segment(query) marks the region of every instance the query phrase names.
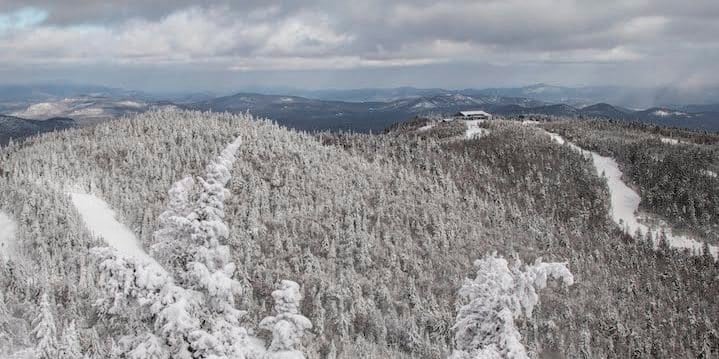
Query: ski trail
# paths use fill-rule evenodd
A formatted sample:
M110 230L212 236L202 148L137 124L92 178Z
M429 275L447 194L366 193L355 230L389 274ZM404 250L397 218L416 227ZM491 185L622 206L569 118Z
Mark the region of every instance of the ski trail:
M16 222L8 215L3 212L0 212L0 256L7 258L9 258L15 246L15 238L17 226Z
M557 134L545 131L554 141L561 145L566 144L586 157L591 158L598 175L606 177L610 194L611 209L610 213L613 220L628 233L633 235L639 230L642 234L651 233L655 247L663 230L670 247L682 249L688 249L695 254L701 253L704 243L684 235L674 234L666 222L654 227L650 227L640 222L637 214L641 198L638 193L625 184L622 180L622 173L617 163L613 158L602 156L595 152L585 150L574 144L567 141ZM712 245L708 245L712 256L717 259L719 252L719 247Z
M102 199L94 195L90 194L75 192L70 192L69 194L74 205L80 214L87 228L96 235L101 237L112 247L124 256L155 262L144 250L140 242L132 231L125 225L119 222L115 217L115 213L107 203Z
M86 226L90 231L104 239L106 243L126 257L130 257L156 263L154 259L144 250L139 240L129 228L116 219L115 211L102 199L92 194L83 193L79 191L68 192L74 205L80 214ZM234 161L234 157L240 145L240 138L238 137L227 146L220 155L208 168L208 178L229 181L229 169Z
M468 120L465 121L467 129L466 128L465 137L467 139L480 138L484 135L488 133L488 130L479 127L480 122L481 123L485 121L481 120Z

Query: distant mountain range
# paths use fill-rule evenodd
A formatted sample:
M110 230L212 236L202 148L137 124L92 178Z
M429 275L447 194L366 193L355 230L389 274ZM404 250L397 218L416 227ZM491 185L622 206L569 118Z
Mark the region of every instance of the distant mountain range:
M718 106L687 106L685 110L665 107L660 107L637 111L602 103L581 107L577 107L566 104L550 104L526 98L491 95L472 96L457 94L444 94L404 99L387 102L355 102L327 101L294 96L266 95L244 93L214 99L184 106L191 109L237 112L249 111L254 114L272 119L287 126L303 130L350 130L362 132L379 131L397 122L416 116L439 115L445 116L461 110L483 110L495 114L509 116L534 115L613 119L623 121L638 121L677 127L683 127L719 131L719 112L705 111L692 112L688 110L711 110Z
M469 96L453 93L400 99L388 102L357 102L320 100L296 96L266 95L247 93L241 93L183 106L188 109L239 112L249 111L255 115L267 117L289 127L305 130L342 130L363 132L380 131L397 122L419 115L445 115L468 108L500 108L504 106L516 106L522 108L533 106L542 106L543 102L522 98L487 96Z
M24 111L28 106L45 103L58 103L65 100L74 102L81 106L81 102L105 103L130 101L149 104L170 102L178 104L193 103L218 97L216 93L205 92L146 93L146 92L101 86L76 84L54 84L15 85L0 85L0 113L6 113Z
M420 89L409 87L387 89L327 90L317 91L285 90L292 95L277 94L239 93L224 97L202 92L193 93L153 94L99 86L67 85L0 86L0 112L17 119L40 120L59 117L74 119L74 125L80 126L164 107L177 107L200 110L239 112L249 111L256 115L266 117L286 126L302 130L338 130L362 132L379 132L395 123L417 116L446 116L461 110L482 110L504 116L537 115L607 118L624 121L639 121L671 126L719 131L719 104L711 103L662 106L639 110L617 104L636 101L643 92L639 90L614 87L596 87L574 88L538 84L519 88L469 89L462 90ZM594 100L603 98L616 98L618 102ZM53 128L51 123L41 128ZM21 133L36 133L30 130Z
M691 104L710 104L719 103L719 88L685 89L670 87L651 88L607 86L567 87L541 84L519 87L451 90L438 88L422 89L410 87L338 90L305 90L283 89L279 93L269 89L256 92L279 94L288 94L315 99L354 102L389 102L397 100L410 98L429 97L438 95L457 94L475 97L503 97L524 98L554 104L562 103L578 107L582 107L598 103L608 103L618 106L636 109L642 109L654 107L679 107Z

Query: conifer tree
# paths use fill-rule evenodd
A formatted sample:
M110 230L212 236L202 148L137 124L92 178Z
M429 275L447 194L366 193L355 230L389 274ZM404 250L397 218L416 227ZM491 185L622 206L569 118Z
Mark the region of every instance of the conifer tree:
M300 314L299 307L302 298L299 285L293 281L283 280L280 284L280 289L273 291L272 296L275 302L274 309L277 315L264 318L260 323L261 328L272 332L272 339L267 356L268 359L301 359L305 358L299 349L302 337L305 331L311 329L312 325L308 318Z
M48 295L44 292L40 304L40 311L35 321L34 325L33 334L36 340L35 352L38 359L55 359L58 353L56 326L55 320L52 311L51 305L48 299Z
M573 284L573 277L564 263L543 263L538 260L535 264L522 269L518 260L510 267L508 262L494 253L476 261L477 274L475 280L467 279L459 292L462 304L457 315L456 323L453 328L455 332L455 349L451 355L451 359L490 358L508 358L523 359L529 357L521 340L521 335L513 320L522 316L531 317L534 307L540 301L536 291L545 288L549 277L561 280L568 285Z
M81 357L81 350L77 330L74 321L71 321L64 329L58 353L58 359L75 359Z

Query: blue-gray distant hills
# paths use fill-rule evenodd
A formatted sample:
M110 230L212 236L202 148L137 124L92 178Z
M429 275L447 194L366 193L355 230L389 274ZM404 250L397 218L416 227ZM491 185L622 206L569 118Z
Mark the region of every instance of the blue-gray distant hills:
M64 118L52 118L45 120L32 120L9 116L0 115L0 145L5 145L9 143L10 139L20 140L30 136L42 133L70 128L76 125L74 119Z
M483 110L494 114L508 116L529 116L533 115L586 118L599 118L623 121L634 121L652 123L666 126L699 129L710 131L719 131L719 112L712 112L716 108L709 105L695 107L689 106L682 108L657 107L644 110L633 110L604 103L580 107L564 104L552 104L528 98L487 95L478 95L472 96L456 93L449 93L401 99L387 102L353 102L320 100L296 96L266 95L242 93L209 100L189 105L186 107L202 110L241 112L249 111L254 114L272 119L289 127L305 130L343 130L363 132L379 131L399 121L418 116L446 116L461 110Z
M534 115L585 118L601 118L622 121L636 121L674 127L719 131L719 91L709 90L698 96L671 89L652 90L616 87L593 87L573 88L539 84L525 87L451 90L437 88L421 89L406 87L383 89L323 90L264 89L265 94L245 92L222 97L208 92L180 92L168 94L153 94L100 86L51 84L41 85L0 86L0 114L6 115L0 125L0 140L6 143L8 138L20 139L27 136L69 126L82 126L164 107L177 107L200 110L239 112L249 111L295 129L366 132L379 132L394 124L418 116L448 116L460 110L482 110L502 116L530 116ZM63 117L64 121L34 122L29 120L43 120ZM655 102L668 105L654 106ZM643 103L652 105L638 106Z

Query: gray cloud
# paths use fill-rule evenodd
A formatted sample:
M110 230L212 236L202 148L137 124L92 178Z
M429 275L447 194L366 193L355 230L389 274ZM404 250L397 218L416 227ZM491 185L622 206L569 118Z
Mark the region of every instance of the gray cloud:
M534 0L447 0L442 2L422 0L340 2L323 0L307 1L267 1L113 0L100 1L88 0L4 0L0 5L0 69L8 72L29 67L57 73L79 72L83 68L112 68L120 72L148 72L161 66L180 72L223 74L247 78L270 73L281 74L314 72L313 79L323 72L346 82L345 88L361 83L373 73L422 74L411 69L430 66L440 72L433 86L482 86L471 82L489 78L495 83L518 81L512 73L520 73L530 82L576 83L586 81L635 82L639 85L657 85L682 82L690 86L716 85L715 65L719 59L719 2L712 0L695 0L688 4L670 0ZM21 21L3 24L3 18L29 8L44 14L42 20L20 26ZM485 71L477 76L467 76L456 69L469 69ZM408 77L402 84L416 85L424 80ZM552 78L526 70L537 67ZM488 76L490 69L501 73ZM402 80L410 75L396 75Z

